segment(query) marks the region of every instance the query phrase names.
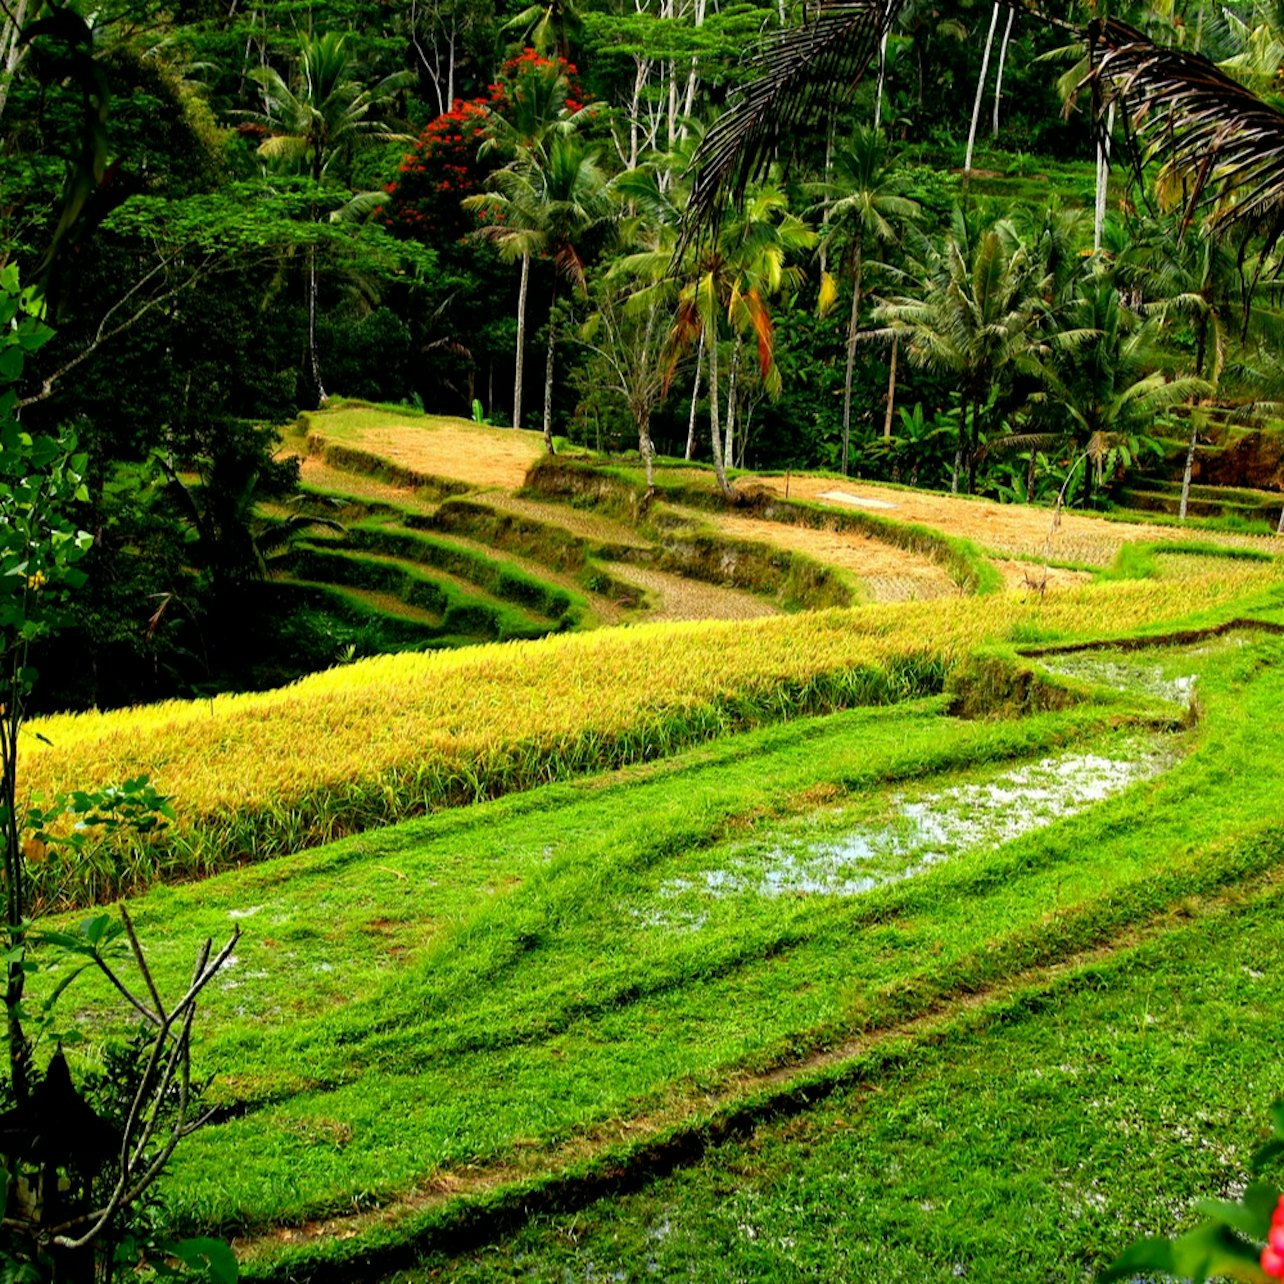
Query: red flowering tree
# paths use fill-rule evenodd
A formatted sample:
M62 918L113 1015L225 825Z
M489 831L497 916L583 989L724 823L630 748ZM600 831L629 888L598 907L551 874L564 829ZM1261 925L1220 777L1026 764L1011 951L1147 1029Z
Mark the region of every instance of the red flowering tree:
M390 199L381 214L388 227L398 234L437 243L458 241L478 226L478 217L461 209L461 201L484 190L490 174L522 150L537 145L554 124L574 118L583 110L583 92L576 80L576 68L559 57L548 58L529 49L507 61L486 96L466 100L456 99L450 111L437 117L424 129L411 152L401 162L397 179L385 185Z
M397 179L385 185L390 198L382 213L387 226L399 235L431 241L458 241L476 226L476 219L462 209L460 201L483 190L488 175L496 168L500 158L481 154L481 146L487 136L490 103L487 99L456 100L451 110L435 118L422 132L410 153L401 162Z

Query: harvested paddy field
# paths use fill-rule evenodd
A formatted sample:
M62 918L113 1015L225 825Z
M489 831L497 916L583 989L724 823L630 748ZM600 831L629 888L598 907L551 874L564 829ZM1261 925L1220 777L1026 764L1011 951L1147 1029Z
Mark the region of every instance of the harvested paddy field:
M544 451L541 433L495 428L460 419L386 410L354 403L330 411L306 415L302 419L310 450L332 441L379 457L398 467L428 476L447 478L475 487L520 488L531 464Z
M647 618L659 621L684 621L704 619L735 620L760 618L778 613L778 609L764 599L749 592L715 585L648 567L619 562L603 563L613 576L644 591L650 600Z
M1053 530L1053 514L1049 508L902 489L854 481L801 475L790 478L789 495L808 499L837 508L860 509L902 522L917 523L971 540L985 548L1010 557L1034 558L1096 566L1108 565L1124 543L1190 539L1192 532L1174 524L1125 522L1063 509ZM1197 537L1223 546L1277 551L1282 543L1271 536L1256 536L1214 531L1197 531ZM763 477L755 482L784 494L784 480L776 477Z
M753 540L802 553L823 563L850 571L866 587L871 601L890 602L934 598L956 593L957 587L944 568L926 557L858 532L840 529L827 530L795 526L728 513L698 515L716 530L735 539Z

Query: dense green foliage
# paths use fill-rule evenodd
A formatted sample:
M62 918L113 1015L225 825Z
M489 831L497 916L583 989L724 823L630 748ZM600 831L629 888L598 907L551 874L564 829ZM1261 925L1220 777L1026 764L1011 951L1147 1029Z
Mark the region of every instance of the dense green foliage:
M92 657L79 689L47 692L54 702L103 702L245 681L260 659L243 656L214 618L245 612L269 635L284 626L224 560L232 542L247 544L253 499L269 492L271 435L258 431L333 391L509 423L519 406L547 432L602 448L713 458L715 466L820 467L1020 499L1103 503L1129 470L1164 465L1186 430L1165 417L1199 395L1239 405L1272 397L1274 240L1249 237L1233 253L1196 228L1176 236L1166 177L1156 207L1116 176L1099 208L1084 103L1062 115L1057 78L1077 54L1053 48L1061 36L1021 19L1003 44L1003 79L983 99L989 132L968 175L958 170L966 127L952 106L973 94L990 6L962 0L939 13L908 4L891 30L883 64L826 118L792 136L781 169L749 192L747 204L673 263L692 147L748 75L742 54L757 38L800 15L751 0L712 12L699 0L622 13L605 3L514 10L461 0L377 14L347 0L311 6L302 43L290 8L136 10L118 0L89 22L25 7L5 22L0 50L0 185L8 258L41 283L58 333L24 377L23 419L39 432L71 424L88 455L95 587L73 641ZM1270 18L1243 2L1199 14L1134 6L1150 32L1213 57L1251 86L1269 82ZM243 530L197 540L172 474L200 473L200 508L238 514Z

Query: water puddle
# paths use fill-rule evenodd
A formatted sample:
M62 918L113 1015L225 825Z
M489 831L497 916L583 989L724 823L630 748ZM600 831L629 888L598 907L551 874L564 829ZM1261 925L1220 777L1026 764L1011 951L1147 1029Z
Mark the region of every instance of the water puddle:
M850 897L915 875L968 851L1000 845L1082 811L1136 783L1158 776L1175 762L1179 752L1168 737L1139 735L1117 738L1099 753L1065 751L991 775L988 780L932 791L902 791L890 795L879 818L866 821L843 808L799 822L803 832L732 847L717 866L665 881L658 889L659 902L634 916L651 924L696 930L706 921L710 901L740 896L775 897L809 895Z
M1154 652L1138 653L1084 651L1075 653L1037 657L1039 664L1054 673L1098 684L1126 692L1142 694L1188 707L1195 692L1196 673L1172 673L1171 668L1173 657L1157 658Z

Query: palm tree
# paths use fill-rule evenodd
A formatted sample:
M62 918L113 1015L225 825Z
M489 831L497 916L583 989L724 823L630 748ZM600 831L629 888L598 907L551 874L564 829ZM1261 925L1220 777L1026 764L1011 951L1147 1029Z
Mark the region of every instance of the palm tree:
M410 137L392 132L371 114L414 78L410 73L392 74L368 89L359 81L343 35L330 33L303 39L295 75L288 83L272 66L255 67L250 74L263 90L264 111L250 115L269 132L258 153L276 169L305 174L318 187L332 179L338 162L364 143ZM316 335L318 281L316 244L311 242L308 248L308 364L319 402L327 400L320 367Z
M977 449L983 440L986 423L1007 379L1032 344L1043 309L1043 283L1035 269L1035 260L1010 223L1001 220L979 234L971 229L961 211L955 210L952 231L941 250L931 250L920 273L919 294L887 300L874 313L901 340L912 363L956 379L961 401L961 413L952 490L958 490L960 477L965 476L968 494L975 490Z
M1156 317L1143 318L1124 307L1113 274L1095 267L1066 313L1064 327L1046 337L1032 366L1042 389L1031 398L1034 423L1056 424L1054 429L1013 438L1014 444L1051 447L1068 441L1075 458L1086 458L1084 500L1088 503L1094 483L1101 486L1106 458L1150 431L1157 414L1209 392L1211 385L1196 376L1168 377L1160 367L1164 357L1158 347L1159 323Z
M540 54L555 54L564 60L569 60L571 53L571 39L583 33L583 19L573 0L538 0L504 24L503 30L520 32Z
M675 352L685 351L703 337L708 361L711 443L716 474L723 494L733 494L725 473L734 452L730 433L724 443L721 432L719 400L719 341L726 332L739 340L748 335L756 339L760 369L770 391L779 390L779 376L774 363L774 337L769 300L784 289L801 285L801 270L788 264L789 256L815 245L815 233L788 211L785 194L773 185L764 185L749 193L741 207L727 212L714 236L690 248L678 272L682 280L672 334Z
M539 57L530 49L514 62L515 72L502 112L490 109L487 120L487 138L482 147L483 152L496 151L508 158L510 173L541 163L555 135L572 133L587 109L570 106L570 87L565 62ZM518 300L512 426L519 429L522 425L526 312L532 254L540 250L523 246L522 237L507 237L493 224L482 230L481 236L505 247L504 254L509 260L518 259L521 265ZM503 191L465 199L464 206L484 215ZM491 183L501 187L510 180L495 176ZM500 208L501 224L508 215Z
M554 268L545 376L543 432L547 452L554 453L552 430L552 398L559 280L564 280L581 293L585 286L584 242L606 214L605 180L594 153L587 152L581 140L571 133L554 133L546 146L529 149L512 165L493 174L491 181L495 190L466 199L465 204L486 219L480 234L495 244L506 261L521 260L523 268L518 307L518 377L525 340L526 294L530 260L535 256L551 259ZM515 391L515 427L520 425L520 386Z
M897 239L897 225L915 221L920 216L920 205L903 195L909 183L887 164L887 140L877 131L858 127L848 145L834 149L830 180L820 186L826 193L837 197L827 208L829 229L821 243L825 248L836 242L844 245L843 263L852 285L852 302L848 328L843 408L842 473L848 473L852 392L867 243L888 245Z

